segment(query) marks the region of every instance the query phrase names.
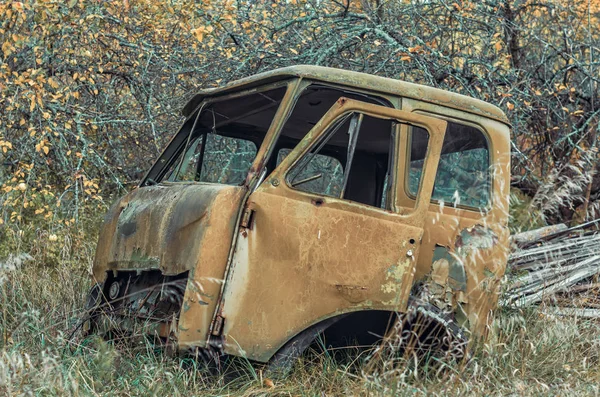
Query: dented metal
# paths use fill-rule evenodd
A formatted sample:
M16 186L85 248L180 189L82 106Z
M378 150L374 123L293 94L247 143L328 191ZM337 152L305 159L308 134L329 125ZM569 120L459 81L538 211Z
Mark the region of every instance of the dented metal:
M266 362L297 337L305 338L307 329L325 329L328 320L367 311L407 313L409 300L418 301L451 315L474 340L485 338L498 297L498 287L506 265L508 244L507 220L510 142L506 118L500 110L484 102L435 89L362 74L317 67L295 67L251 77L219 89L205 91L197 95L185 109L188 120L215 97L226 98L245 90L260 90L287 81L287 89L242 186L228 186L211 183L154 181L165 172L159 167L175 154L172 143L138 188L119 200L107 214L100 236L93 269L94 279L100 283L124 273L157 270L165 276L189 272L177 320L152 328L175 339L180 349L200 348ZM395 175L388 210L353 201L304 192L287 182L287 173L339 119L351 113L373 117L398 122L392 165ZM490 148L491 186L491 206L476 210L431 201L448 119L471 123L484 131ZM267 171L267 165L286 120L305 88L313 82L385 97L394 108L341 97L274 170ZM428 130L428 146L417 198L406 192L411 125ZM357 143L355 135L350 135L352 149ZM179 134L190 134L183 127Z

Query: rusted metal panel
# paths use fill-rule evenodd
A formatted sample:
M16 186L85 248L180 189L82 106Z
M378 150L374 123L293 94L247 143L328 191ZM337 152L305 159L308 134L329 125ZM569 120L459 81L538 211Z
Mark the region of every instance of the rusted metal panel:
M183 109L183 113L187 118L201 101L208 96L220 95L230 92L296 77L318 81L326 82L364 89L374 92L386 93L430 103L434 105L455 109L479 115L502 122L508 125L508 120L503 112L497 107L486 102L462 95L426 86L368 74L332 68L309 65L299 65L277 69L234 81L222 87L203 90L193 97Z
M216 197L211 211L207 220L208 227L202 237L202 243L196 256L188 258L193 262L180 316L178 338L181 347L198 346L205 346L209 336L211 322L216 309L235 232L238 228L238 217L246 192L246 188L236 187L229 187Z
M225 352L265 361L290 338L319 321L339 314L360 310L378 310L405 311L409 296L431 190L446 124L444 121L342 98L297 147L250 197L247 205L253 212L252 227L241 229L226 286L223 306L220 314L224 319ZM425 179L421 201L411 214L403 215L361 204L333 198L323 198L316 201L315 196L290 188L285 182L285 173L338 116L350 111L358 111L418 124L428 129L432 136L425 172Z
M408 239L420 240L422 230L393 221L354 212L345 213L343 208L331 208L326 201L318 207L306 200L278 195L277 188L260 189L251 196L250 204L256 213L252 230L242 230L245 236L239 239L233 265L233 276L227 287L223 316L225 320L226 352L246 356L264 362L290 338L317 321L341 313L368 308L391 308L402 311L406 306L412 278L413 257L408 255L409 249L417 254L418 246L409 244Z
M188 270L194 271L200 254L212 247L205 240L205 233L211 237L220 228L230 233L220 236L224 250L228 251L233 230L231 223L239 210L245 188L210 184L166 183L136 189L118 201L108 213L101 231L93 268L95 280L103 281L108 270L136 270L159 269L166 275L178 274ZM216 216L224 226L213 227L211 222ZM224 266L225 260L219 265Z
M509 202L510 154L510 133L507 126L484 117L470 115L456 110L448 109L415 100L404 99L402 109L413 112L424 112L476 124L486 133L488 139L492 180L491 206L487 209L480 211L454 207L450 204L441 205L436 203L430 204L424 227L423 243L416 268L415 282L426 284L431 302L435 301L438 307L454 311L458 321L470 332L473 341L483 338L487 335L493 312L496 308L499 295L500 281L504 274L509 252L508 210ZM452 288L454 281L449 276L443 284L437 283L435 279L441 272L450 271L450 266L463 269L466 279L466 291L458 291ZM445 253L440 257L441 248Z

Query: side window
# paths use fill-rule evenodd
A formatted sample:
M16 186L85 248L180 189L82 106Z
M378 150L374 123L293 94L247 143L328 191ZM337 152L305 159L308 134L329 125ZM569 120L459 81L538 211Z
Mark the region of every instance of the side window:
M335 124L314 147L314 148L296 163L287 174L286 181L291 188L318 195L336 197L358 202L376 207L384 207L388 202L387 197L388 181L391 177L391 170L388 170L390 156L396 143L395 136L396 123L391 120L381 119L359 113L347 114ZM278 156L284 156L287 154L280 149Z
M478 129L474 127L449 121L444 140L433 191L432 200L441 201L457 206L463 206L480 209L487 207L489 203L491 183L489 148L484 134ZM411 136L411 154L408 183L409 195L416 196L423 167L423 160L413 156L413 142L418 142L418 136L422 135L422 129L413 126Z
M267 161L268 172L270 172L280 163L283 148L292 148L296 146L341 97L358 100L369 103L392 107L388 100L383 98L358 92L349 91L341 88L326 86L319 84L311 84L300 93L279 134L276 145L280 149L274 152ZM335 158L341 161L339 157L328 154L322 153L320 154Z
M421 183L421 179L424 166L424 162L427 152L429 137L428 131L420 127L413 126L409 129L411 130L409 144L410 148L409 155L409 172L407 181L409 193L411 196L416 197Z

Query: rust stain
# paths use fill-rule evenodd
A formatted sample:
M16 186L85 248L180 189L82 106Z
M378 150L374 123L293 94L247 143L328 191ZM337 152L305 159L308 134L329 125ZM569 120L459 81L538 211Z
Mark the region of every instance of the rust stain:
M363 286L355 285L348 285L338 284L334 286L337 290L344 298L353 303L358 303L363 301L367 299L368 293L368 288Z

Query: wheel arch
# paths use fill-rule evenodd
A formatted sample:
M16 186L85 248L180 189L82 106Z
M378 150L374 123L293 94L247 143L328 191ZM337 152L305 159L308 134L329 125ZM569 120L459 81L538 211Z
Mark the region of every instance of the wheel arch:
M321 344L326 348L331 346L335 348L354 347L353 342L358 341L361 345L366 344L371 345L383 339L389 329L394 323L398 316L396 312L388 310L367 309L338 314L318 321L287 339L275 352L268 361L271 368L276 369L286 368L310 346L321 337Z

